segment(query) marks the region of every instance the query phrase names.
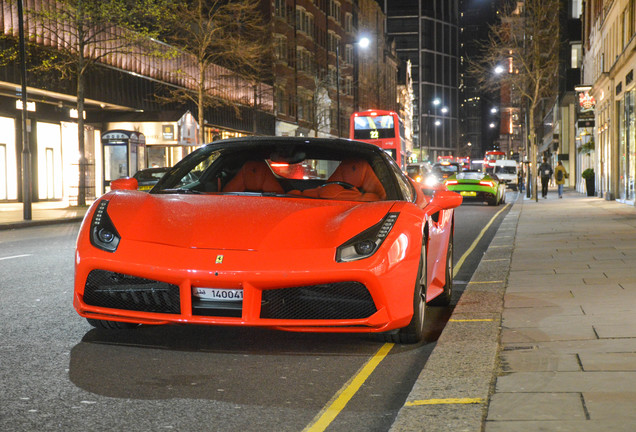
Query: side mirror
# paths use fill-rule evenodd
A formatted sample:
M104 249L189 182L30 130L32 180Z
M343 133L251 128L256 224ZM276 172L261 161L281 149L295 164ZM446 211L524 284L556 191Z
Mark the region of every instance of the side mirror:
M137 179L133 178L122 178L111 181L110 186L112 190L138 190L138 183Z
M434 211L436 211L455 208L461 205L463 201L463 199L461 195L455 192L444 189L437 189L434 193L432 198L428 205L438 208Z

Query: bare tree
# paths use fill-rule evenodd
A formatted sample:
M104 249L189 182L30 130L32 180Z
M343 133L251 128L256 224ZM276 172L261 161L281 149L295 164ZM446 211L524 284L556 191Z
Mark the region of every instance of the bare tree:
M163 15L163 0L41 0L27 3L25 10L30 43L50 48L47 55L38 68L45 70L58 70L63 79L70 79L76 82L78 122L78 144L80 156L79 167L78 205L86 205L87 158L85 153L84 114L86 77L89 70L98 63L112 63L114 57L148 55L153 51L148 42L158 34L150 26L158 22L158 18Z
M500 12L500 22L491 26L489 40L483 47L480 59L470 60L471 72L479 77L482 88L488 91L501 88L511 92L512 100L517 99L523 109L528 111L528 130L529 148L533 170L537 170L537 125L542 119L539 111L542 105L546 106L546 100L554 100L557 94L559 50L559 20L560 0L526 0L511 2ZM504 72L499 74L493 73L496 66L503 67ZM536 180L533 189L533 199L537 199Z
M199 125L199 142L204 143L205 110L222 105L232 106L238 116L238 104L249 105L258 101L255 95L259 82L268 77L272 51L272 46L267 25L258 0L195 0L191 1L174 1L171 13L166 16L165 23L168 28L165 38L169 43L186 55L181 57L182 62L175 72L180 78L184 85L169 89L169 96L160 98L165 102L193 102L197 107L197 117Z
M320 76L320 74L316 74L313 78L314 84L314 90L311 94L311 107L312 111L311 120L311 127L314 131L314 136L318 137L320 132L327 134L330 134L331 124L330 118L331 108L331 100L328 94L328 90L331 86L331 82L328 75Z

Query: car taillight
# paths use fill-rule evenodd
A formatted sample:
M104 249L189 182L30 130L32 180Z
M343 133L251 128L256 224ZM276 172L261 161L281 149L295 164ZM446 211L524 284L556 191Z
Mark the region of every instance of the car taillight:
M490 181L480 181L479 184L481 186L494 187L494 182Z
M458 181L456 180L446 180L445 183L447 185L454 185L458 184Z

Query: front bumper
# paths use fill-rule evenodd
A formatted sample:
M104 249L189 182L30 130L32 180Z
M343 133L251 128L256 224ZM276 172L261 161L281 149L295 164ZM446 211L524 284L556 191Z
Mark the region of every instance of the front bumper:
M80 315L88 318L149 324L181 323L256 326L302 331L380 332L405 327L413 314L413 290L419 257L409 257L403 254L400 260L395 260L395 255L378 253L370 258L348 263L336 263L332 251L298 250L291 253L189 249L130 241L122 242L115 254L97 250L80 237L76 259L74 306ZM243 290L243 300L224 302L203 300L193 294L193 287L207 287ZM220 255L222 263L217 264Z

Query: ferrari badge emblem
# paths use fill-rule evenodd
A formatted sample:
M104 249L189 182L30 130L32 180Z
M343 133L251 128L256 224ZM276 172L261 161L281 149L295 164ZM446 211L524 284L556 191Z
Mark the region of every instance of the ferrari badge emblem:
M224 256L222 255L217 255L215 264L221 264L223 261Z

